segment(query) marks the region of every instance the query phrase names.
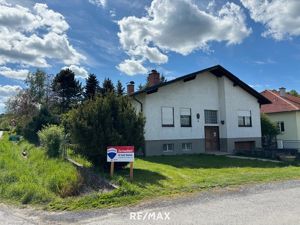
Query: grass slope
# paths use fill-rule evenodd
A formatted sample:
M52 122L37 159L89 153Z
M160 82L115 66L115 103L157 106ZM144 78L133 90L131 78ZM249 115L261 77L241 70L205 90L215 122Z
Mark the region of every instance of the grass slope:
M147 199L205 190L216 187L224 187L232 185L239 185L253 183L292 179L300 179L300 167L268 162L264 162L252 160L232 159L221 156L199 155L170 156L152 157L137 159L134 164L134 182L128 182L129 172L128 168L118 172L112 180L121 187L111 192L105 193L95 192L80 196L66 197L74 194L79 187L82 179L73 166L69 163L59 159L48 159L42 150L34 147L24 142L17 145L7 141L7 135L0 142L0 198L11 200L25 204L29 203L43 205L48 209L61 210L71 210L114 207L129 205ZM21 155L22 149L26 149L29 153L28 159L24 159ZM83 164L90 165L82 159L81 159ZM75 154L71 155L76 158Z
M10 200L17 202L20 202L24 204L29 203L37 204L45 203L49 203L57 198L64 197L75 193L80 184L80 177L75 168L68 163L60 159L48 159L44 153L44 151L29 144L24 141L18 144L15 144L8 141L7 135L5 135L0 141L0 198ZM25 149L28 153L28 159L24 158L21 153Z

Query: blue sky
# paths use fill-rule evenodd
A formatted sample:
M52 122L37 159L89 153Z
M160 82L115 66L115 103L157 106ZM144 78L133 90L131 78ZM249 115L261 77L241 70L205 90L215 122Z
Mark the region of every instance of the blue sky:
M145 82L147 72L154 68L170 79L214 65L220 64L260 92L265 89L277 89L282 86L300 91L300 2L296 0L278 0L268 1L250 0L212 1L180 0L176 1L164 0L89 0L67 0L63 1L55 0L38 1L24 0L0 0L0 79L0 111L3 111L5 101L24 86L23 80L27 72L40 68L51 74L56 74L61 68L69 67L77 73L79 79L84 83L84 77L89 73L96 74L101 83L106 76L114 81L121 80L124 84L132 80L139 84Z

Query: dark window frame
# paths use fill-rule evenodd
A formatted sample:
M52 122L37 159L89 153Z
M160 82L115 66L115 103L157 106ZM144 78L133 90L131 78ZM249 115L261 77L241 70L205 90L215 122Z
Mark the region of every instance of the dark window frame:
M252 127L252 117L250 113L250 116L238 116L238 127ZM246 124L246 118L249 118L250 122L250 124ZM239 123L240 119L241 117L243 120L243 124L241 124Z
M161 123L162 127L175 127L174 116L174 107L162 106L161 109ZM163 108L172 108L172 116L173 120L172 124L163 124Z
M180 123L181 127L192 127L192 113L191 108L182 108L184 107L180 108ZM190 113L190 115L188 116L187 117L189 117L189 123L190 124L186 125L182 124L182 119L181 121L182 117L186 117L186 116L187 115L181 115L181 109L189 109Z
M218 119L219 116L218 115L218 110L213 110L205 109L204 112L204 120L205 124L218 124L219 117ZM212 121L207 122L208 120L207 113L209 113L210 112L214 112L216 116L216 121L212 123L210 122Z

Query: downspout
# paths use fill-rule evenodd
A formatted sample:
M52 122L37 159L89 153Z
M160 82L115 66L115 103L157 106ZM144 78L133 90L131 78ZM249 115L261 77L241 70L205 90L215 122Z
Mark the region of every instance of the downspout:
M134 96L132 96L134 100L140 104L141 112L143 112L143 103L140 101Z

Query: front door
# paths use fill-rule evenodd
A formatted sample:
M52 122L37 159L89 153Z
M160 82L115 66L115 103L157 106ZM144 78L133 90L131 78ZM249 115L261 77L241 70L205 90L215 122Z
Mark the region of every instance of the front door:
M219 127L217 126L205 126L205 150L208 151L218 151L220 150L219 141Z

